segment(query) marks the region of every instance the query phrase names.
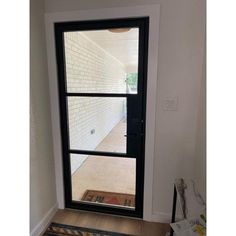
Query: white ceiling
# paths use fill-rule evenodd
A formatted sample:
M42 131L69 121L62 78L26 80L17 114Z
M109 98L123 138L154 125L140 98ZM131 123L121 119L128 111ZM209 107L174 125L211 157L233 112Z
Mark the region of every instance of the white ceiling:
M127 69L131 72L130 70L137 70L138 60L138 28L133 28L127 32L119 33L114 33L107 30L102 30L84 31L83 33L89 38L120 61L123 65L124 64Z

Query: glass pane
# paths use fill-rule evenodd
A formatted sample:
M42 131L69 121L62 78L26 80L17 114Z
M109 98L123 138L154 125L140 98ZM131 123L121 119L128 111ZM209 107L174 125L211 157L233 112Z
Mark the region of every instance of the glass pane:
M130 77L137 76L138 68L138 46L139 28L125 28L121 30L119 29L95 30L85 31L65 32L64 36L66 68L66 78L67 92L94 93L137 93L137 79L130 79Z
M136 168L136 158L126 158L102 156L86 155L71 154L71 165L72 187L72 200L75 201L85 202L89 204L96 204L113 205L120 207L124 207L134 209L135 207L135 190Z
M127 132L126 116L127 112L126 102L126 98L114 97L68 97L68 105L69 127L70 149L83 150L92 150L110 152L126 153L127 140L125 136Z

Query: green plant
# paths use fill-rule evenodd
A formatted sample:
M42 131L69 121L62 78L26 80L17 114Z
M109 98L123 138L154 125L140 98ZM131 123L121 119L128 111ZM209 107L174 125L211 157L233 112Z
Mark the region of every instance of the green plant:
M127 84L132 88L137 88L138 74L136 73L128 73L127 76Z

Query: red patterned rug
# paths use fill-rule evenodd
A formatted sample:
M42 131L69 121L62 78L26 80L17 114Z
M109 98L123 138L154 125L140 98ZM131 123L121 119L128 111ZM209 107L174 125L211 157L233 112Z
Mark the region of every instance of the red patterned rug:
M129 194L117 193L113 192L109 192L93 190L86 190L81 200L83 201L87 201L97 203L101 203L113 205L117 205L131 207L135 207L135 195Z

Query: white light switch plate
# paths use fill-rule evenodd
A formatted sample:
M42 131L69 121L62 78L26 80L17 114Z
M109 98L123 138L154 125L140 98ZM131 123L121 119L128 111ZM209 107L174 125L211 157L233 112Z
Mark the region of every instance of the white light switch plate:
M177 111L178 109L178 97L167 97L163 100L163 104L162 104L164 112L165 111Z

